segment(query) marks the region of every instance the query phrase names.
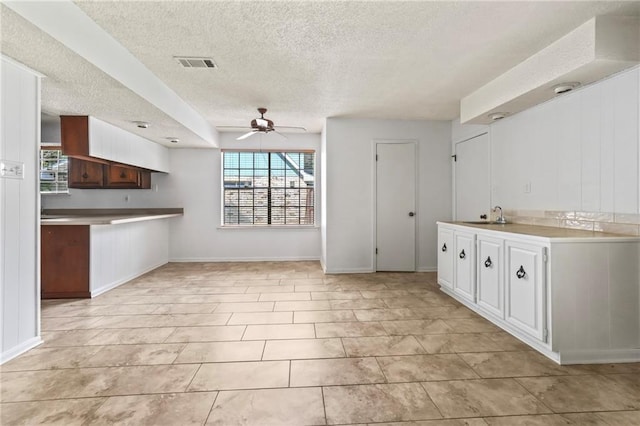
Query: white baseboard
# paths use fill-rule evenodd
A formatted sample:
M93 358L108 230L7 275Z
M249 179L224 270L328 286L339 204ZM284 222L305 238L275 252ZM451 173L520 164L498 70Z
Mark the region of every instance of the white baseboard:
M325 273L328 274L356 274L371 273L375 273L376 271L369 269L357 268L349 269L351 268L335 269L331 269L325 268Z
M110 283L99 288L91 290L91 297L93 298L98 296L129 281L147 273L162 266L168 262L161 262L145 269L139 272L118 280Z
M416 272L437 272L437 267L419 267Z
M640 362L640 349L635 349L612 349L592 350L570 351L565 350L561 352L561 364L565 365L578 364L593 364L616 363L621 363Z
M10 360L35 347L43 343L43 342L40 336L36 336L4 352L0 356L0 365L1 365Z
M315 256L302 256L298 257L240 257L218 258L220 257L212 258L173 258L169 259L169 262L181 263L194 262L210 262L214 263L227 262L261 262L294 261L320 261L319 257Z

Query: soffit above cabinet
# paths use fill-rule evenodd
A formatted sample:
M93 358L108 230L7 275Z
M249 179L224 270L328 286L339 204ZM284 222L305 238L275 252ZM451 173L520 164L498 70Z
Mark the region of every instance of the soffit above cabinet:
M497 112L514 114L555 97L554 87L561 83L578 82L582 85L586 85L640 63L640 18L634 17L600 16L592 19L461 100L461 123L466 124L487 124L492 122L490 115Z

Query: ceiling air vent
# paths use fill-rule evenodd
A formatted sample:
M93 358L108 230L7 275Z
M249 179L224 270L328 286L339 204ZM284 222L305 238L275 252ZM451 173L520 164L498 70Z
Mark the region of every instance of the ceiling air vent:
M183 67L188 68L216 68L215 64L211 58L187 57L174 57Z

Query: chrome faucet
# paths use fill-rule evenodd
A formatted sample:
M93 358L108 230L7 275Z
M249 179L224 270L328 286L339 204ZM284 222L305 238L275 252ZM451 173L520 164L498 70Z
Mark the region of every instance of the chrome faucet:
M501 207L500 206L496 206L493 208L493 212L496 212L498 209L500 212L500 216L497 218L496 218L495 222L499 224L506 224L507 222L506 218L503 216L503 212Z

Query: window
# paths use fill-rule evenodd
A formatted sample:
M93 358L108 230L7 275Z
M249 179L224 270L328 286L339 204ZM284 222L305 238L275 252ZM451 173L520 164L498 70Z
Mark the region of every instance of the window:
M45 194L48 193L68 193L68 160L67 156L63 155L59 147L53 147L51 148L42 148L40 151L40 192Z
M311 151L279 152L223 151L223 202L224 208L223 225L314 225L314 197L315 153Z

